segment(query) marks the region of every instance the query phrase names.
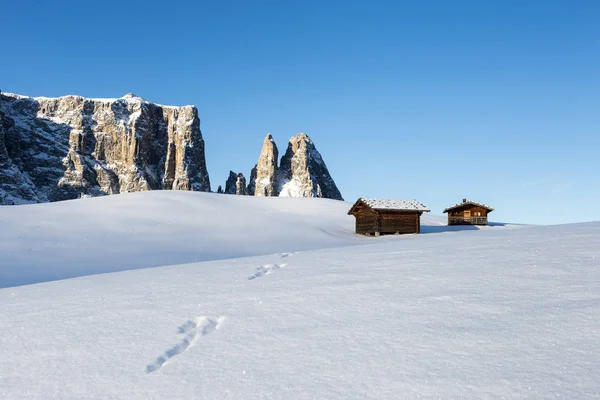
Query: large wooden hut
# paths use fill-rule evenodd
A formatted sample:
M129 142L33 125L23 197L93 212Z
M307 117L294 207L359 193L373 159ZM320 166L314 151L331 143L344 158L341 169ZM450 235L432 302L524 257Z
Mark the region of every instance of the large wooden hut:
M359 198L347 213L356 217L356 233L367 235L397 234L420 233L420 217L423 212L431 211L424 205L415 200L395 200L369 199Z
M494 209L484 204L464 199L462 202L447 208L442 212L448 213L448 225L461 225L465 224L470 225L488 225L488 214L494 210Z

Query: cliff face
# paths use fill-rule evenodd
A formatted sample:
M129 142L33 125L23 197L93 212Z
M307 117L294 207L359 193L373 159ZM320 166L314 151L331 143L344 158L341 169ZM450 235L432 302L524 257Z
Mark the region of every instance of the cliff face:
M81 197L145 190L164 189L210 191L210 182L206 167L204 145L197 110L194 106L174 107L153 104L131 94L119 99L88 99L77 96L54 98L32 98L9 94L0 94L0 205L63 200Z
M343 199L325 164L321 155L317 150L311 139L305 133L300 133L290 139L285 155L282 157L279 169L279 196L300 197L319 197L339 200Z

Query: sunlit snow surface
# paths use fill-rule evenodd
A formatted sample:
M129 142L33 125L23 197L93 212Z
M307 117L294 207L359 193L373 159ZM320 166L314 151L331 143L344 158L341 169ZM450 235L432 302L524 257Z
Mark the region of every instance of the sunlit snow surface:
M352 203L324 199L248 197L183 191L154 191L18 207L0 206L0 288L99 273L238 257L369 243L374 239L354 236L354 218L346 214ZM426 215L423 219L423 231L434 232L447 229L444 218Z
M227 247L233 252L264 245L269 239L282 248L267 255L136 270L0 289L0 399L79 399L83 398L114 399L204 398L209 399L289 399L546 398L586 399L600 397L600 223L513 229L497 226L480 230L450 231L432 221L427 234L365 239L353 237L345 215L325 217L322 226L313 220L318 208L347 210L347 203L322 201L291 206L286 215L287 199L243 199L233 196L200 195L196 200L204 204L216 198L213 213L223 206L222 225L210 226L216 238L209 244L225 257ZM64 239L68 250L119 265L110 249L79 238L118 235L112 242L125 260L133 256L125 248L144 249L144 239L165 228L164 243L150 239L145 250L158 257L161 251L174 255L190 243L184 238L198 229L199 244L210 229L190 228L177 235L178 229L155 225L160 218L152 216L128 232L117 231L133 217L124 205L121 224L110 219L119 213L117 200L105 219L82 214L77 232L66 232L74 226L61 203L19 207L39 211L19 214L21 225L8 225L25 243L6 245L11 235L4 231L12 214L1 208L0 269L7 270L6 260L20 260L11 251L23 246L56 243L56 234ZM197 215L177 216L195 198L152 194L116 198L140 201L140 213L147 215L149 203L177 226L193 225ZM270 220L272 229L237 231L234 227L246 219L235 221L224 213L248 210L253 200L289 224L292 217L305 236L295 236L296 249L284 238L299 234L297 229ZM67 260L51 247L36 247L40 262L52 253L58 266ZM72 202L65 210L108 202L110 197ZM67 222L63 232L38 222L44 216ZM322 247L346 246L301 252L301 245L314 248L311 237L321 238ZM248 219L263 220L263 227L270 226L257 210ZM227 246L216 239L228 239ZM53 268L51 259L44 268Z

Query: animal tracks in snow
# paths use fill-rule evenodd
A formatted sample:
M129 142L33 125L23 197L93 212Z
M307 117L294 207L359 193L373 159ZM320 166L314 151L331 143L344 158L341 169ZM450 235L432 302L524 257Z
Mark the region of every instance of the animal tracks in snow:
M220 325L223 321L224 317L196 317L190 320L189 320L178 328L177 333L182 336L181 340L168 349L153 362L147 365L146 370L147 373L151 373L158 370L172 358L183 353L200 338L214 332Z
M269 274L276 270L278 270L283 268L288 264L265 264L267 265L260 266L254 274L249 277L248 276L248 280L253 280L255 279Z

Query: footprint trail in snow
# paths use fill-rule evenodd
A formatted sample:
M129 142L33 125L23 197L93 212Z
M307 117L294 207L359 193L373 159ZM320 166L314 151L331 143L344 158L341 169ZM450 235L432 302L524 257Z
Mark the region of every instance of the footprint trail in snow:
M151 373L158 370L172 358L183 353L200 338L209 334L215 331L223 321L225 317L195 317L179 327L177 333L183 336L180 341L170 348L168 349L153 362L147 365L146 370L147 373Z
M253 280L255 279L269 274L276 270L278 270L283 268L288 264L265 264L267 265L260 266L254 274L249 277L248 276L248 280Z
M247 279L249 280L253 280L260 277L267 275L273 272L273 271L281 269L288 265L284 263L279 264L266 264L262 266L258 267L256 272ZM290 257L299 252L284 252L278 254L282 258Z

